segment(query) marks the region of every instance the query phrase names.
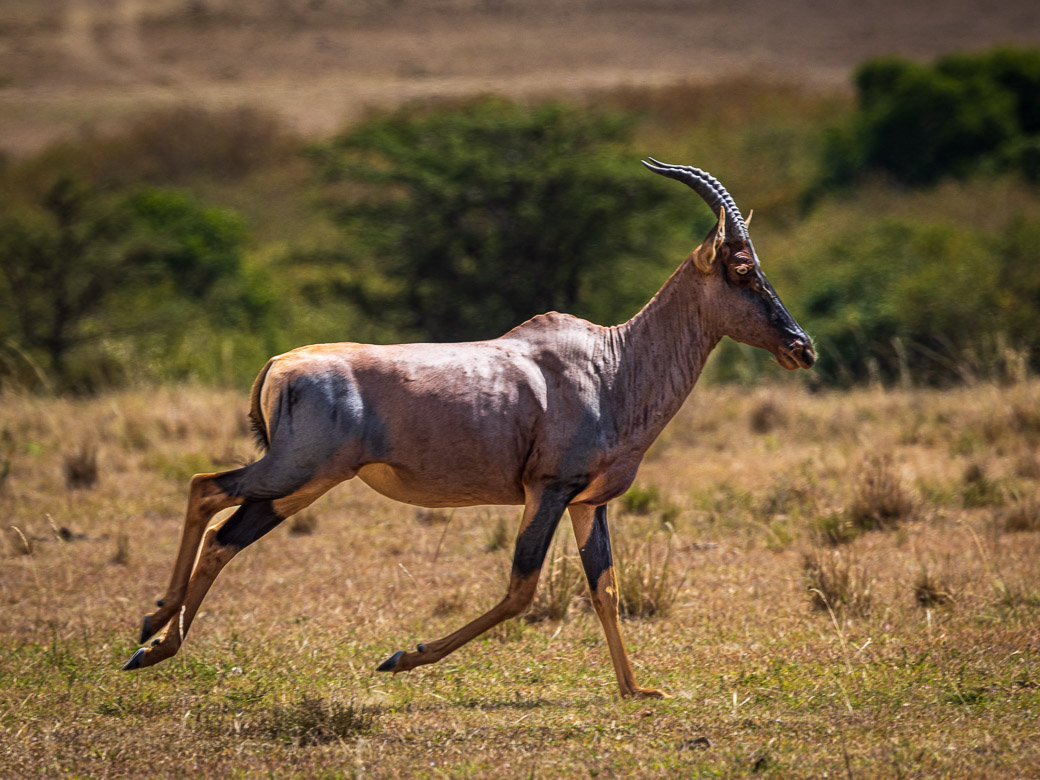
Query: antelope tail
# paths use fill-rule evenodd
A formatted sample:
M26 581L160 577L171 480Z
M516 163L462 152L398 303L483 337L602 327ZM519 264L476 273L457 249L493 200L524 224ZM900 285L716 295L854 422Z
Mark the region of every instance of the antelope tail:
M266 425L261 407L261 392L267 375L274 362L272 357L257 376L253 384L251 392L249 417L251 428L255 436L257 445L264 453L270 449L270 442L267 425Z

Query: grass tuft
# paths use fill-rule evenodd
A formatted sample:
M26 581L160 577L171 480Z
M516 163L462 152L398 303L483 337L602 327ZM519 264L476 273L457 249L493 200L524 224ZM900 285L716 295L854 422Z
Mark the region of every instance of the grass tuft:
M414 513L416 522L420 525L427 526L434 526L447 524L451 518L451 513L446 511L435 509L431 509L417 508Z
M523 619L530 624L545 621L560 621L565 619L573 602L584 590L585 579L580 561L577 556L567 555L563 552L557 554L557 541L554 541L548 564L544 567L534 601L524 614Z
M943 577L928 569L926 565L922 563L918 574L913 583L913 589L914 599L917 605L925 608L948 605L954 603L954 595L952 589Z
M507 548L511 540L511 528L509 522L504 514L499 513L496 517L494 524L487 533L487 538L485 548L487 552L494 552Z
M657 507L661 500L660 491L656 485L642 486L634 485L620 498L624 511L630 514L643 516L651 513Z
M660 489L655 485L642 486L636 485L629 489L621 498L622 508L626 513L639 516L646 516L656 513L659 517L662 526L667 527L675 521L681 510L678 506L662 497Z
M752 409L749 416L749 427L752 432L761 435L767 434L784 427L787 423L787 415L783 408L772 398L767 397L757 403Z
M120 533L116 535L115 548L109 562L118 565L127 565L130 560L130 546L128 533Z
M677 577L672 566L674 533L669 532L663 554L656 549L654 534L648 534L641 545L623 543L614 564L620 598L619 611L622 617L636 618L662 617L669 614L677 601L686 578L685 572Z
M373 709L358 704L353 700L334 693L327 696L316 696L305 693L290 702L274 706L261 717L257 730L265 737L287 742L297 747L326 744L355 738L370 732L375 724L375 713Z
M805 581L814 609L841 611L858 616L869 615L873 599L873 580L864 567L855 562L851 555L844 555L839 551L814 550L804 555L802 567Z
M889 529L915 518L919 509L917 499L901 478L890 455L875 456L864 459L848 514L853 524L862 530Z
M96 445L85 441L76 452L64 454L64 471L66 486L70 489L87 489L95 487L98 482L97 449Z
M1040 497L1034 495L1017 497L997 515L999 526L1004 530L1010 532L1033 532L1040 531Z
M316 513L312 511L303 511L291 516L288 531L291 535L312 535L317 530L318 524L318 518Z
M972 462L965 469L962 476L961 495L963 506L967 508L974 508L1003 505L1005 501L1005 495L998 482L989 478L986 473L985 466L978 462Z
M847 513L837 511L817 516L810 521L809 528L810 537L814 543L819 546L825 545L831 547L836 547L847 544L860 536L863 531L851 521Z
M1031 480L1040 480L1040 455L1034 449L1029 448L1018 456L1015 462L1014 467L1015 474L1019 477Z

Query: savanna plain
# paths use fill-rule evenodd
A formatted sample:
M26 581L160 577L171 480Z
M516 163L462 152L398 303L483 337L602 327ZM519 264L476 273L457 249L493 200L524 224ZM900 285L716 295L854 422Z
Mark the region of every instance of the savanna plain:
M132 317L172 296L117 291L115 305L82 320L72 364L90 392L59 394L14 337L0 338L4 384L0 392L0 777L311 777L1040 777L1040 389L1035 356L1037 184L986 168L921 189L874 178L808 203L828 125L851 114L851 70L866 58L891 52L919 59L1001 43L1038 44L1035 3L820 3L429 2L82 0L48 3L9 0L0 9L0 171L5 191L35 197L34 181L73 171L102 202L120 187L175 186L240 215L250 234L241 267L272 282L271 333L208 321L190 308L164 349L126 339ZM755 216L756 243L781 296L819 341L821 363L800 378L722 346L693 395L649 453L631 490L609 507L626 642L640 684L673 694L664 701L622 701L566 518L556 534L533 607L434 665L393 676L374 671L392 652L451 633L498 601L506 586L519 508L497 507L428 511L388 501L356 481L342 485L238 555L217 579L178 656L147 670L120 672L170 574L192 474L237 467L258 457L246 417L248 378L269 354L312 340L367 339L377 318L328 298L344 234L316 210L318 172L302 148L378 111L417 100L445 107L486 91L534 103L547 96L642 116L625 148L634 170L642 154L708 167ZM707 213L691 196L667 259L622 274L626 305L644 302L691 247L684 221ZM836 339L847 323L869 325L881 312L950 344L919 338ZM925 345L954 371L907 371L903 346ZM617 304L597 320L609 325L635 313ZM840 373L858 344L864 371ZM847 303L829 320L809 304ZM254 106L272 113L279 125L235 109ZM247 152L237 173L220 150ZM606 311L603 294L578 314Z
M240 554L219 578L178 657L134 674L118 670L133 651L140 618L164 588L179 536L182 507L190 474L246 462L255 456L242 393L190 387L112 393L84 401L5 393L2 406L4 543L0 580L0 775L9 776L229 775L234 776L526 776L1029 777L1040 767L1040 590L1036 567L1040 538L1040 381L1024 378L940 392L913 388L811 393L797 385L699 388L647 457L634 488L615 504L612 520L628 646L641 684L667 689L675 698L653 702L621 700L565 521L544 568L539 597L527 615L492 631L436 665L396 676L379 675L373 668L394 650L450 632L496 602L503 592L518 509L499 507L430 512L387 501L357 482L347 483Z

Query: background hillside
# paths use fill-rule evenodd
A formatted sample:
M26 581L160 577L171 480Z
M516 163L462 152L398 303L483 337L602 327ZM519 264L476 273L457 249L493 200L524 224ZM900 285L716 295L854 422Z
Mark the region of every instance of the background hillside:
M570 2L503 0L260 0L248 3L237 0L5 0L0 11L0 149L16 152L34 151L51 140L87 129L99 129L150 109L188 102L210 108L244 105L268 107L296 131L312 136L329 134L373 108L389 108L413 98L456 97L488 92L516 97L538 95L584 97L604 88L658 86L685 80L706 83L738 76L793 83L815 89L848 91L850 71L866 58L893 53L924 60L956 50L985 48L995 44L1040 45L1040 12L1035 3L1013 0L992 6L961 0L914 3L873 0L755 2L577 0Z

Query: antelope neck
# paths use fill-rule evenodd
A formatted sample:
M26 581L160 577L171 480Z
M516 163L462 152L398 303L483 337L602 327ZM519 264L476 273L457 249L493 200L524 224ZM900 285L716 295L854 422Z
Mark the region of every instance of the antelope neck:
M614 370L608 392L621 431L638 439L647 439L647 447L679 409L692 390L711 351L721 338L717 325L718 318L704 277L689 258L673 274L649 303L627 323L608 329L609 349Z

